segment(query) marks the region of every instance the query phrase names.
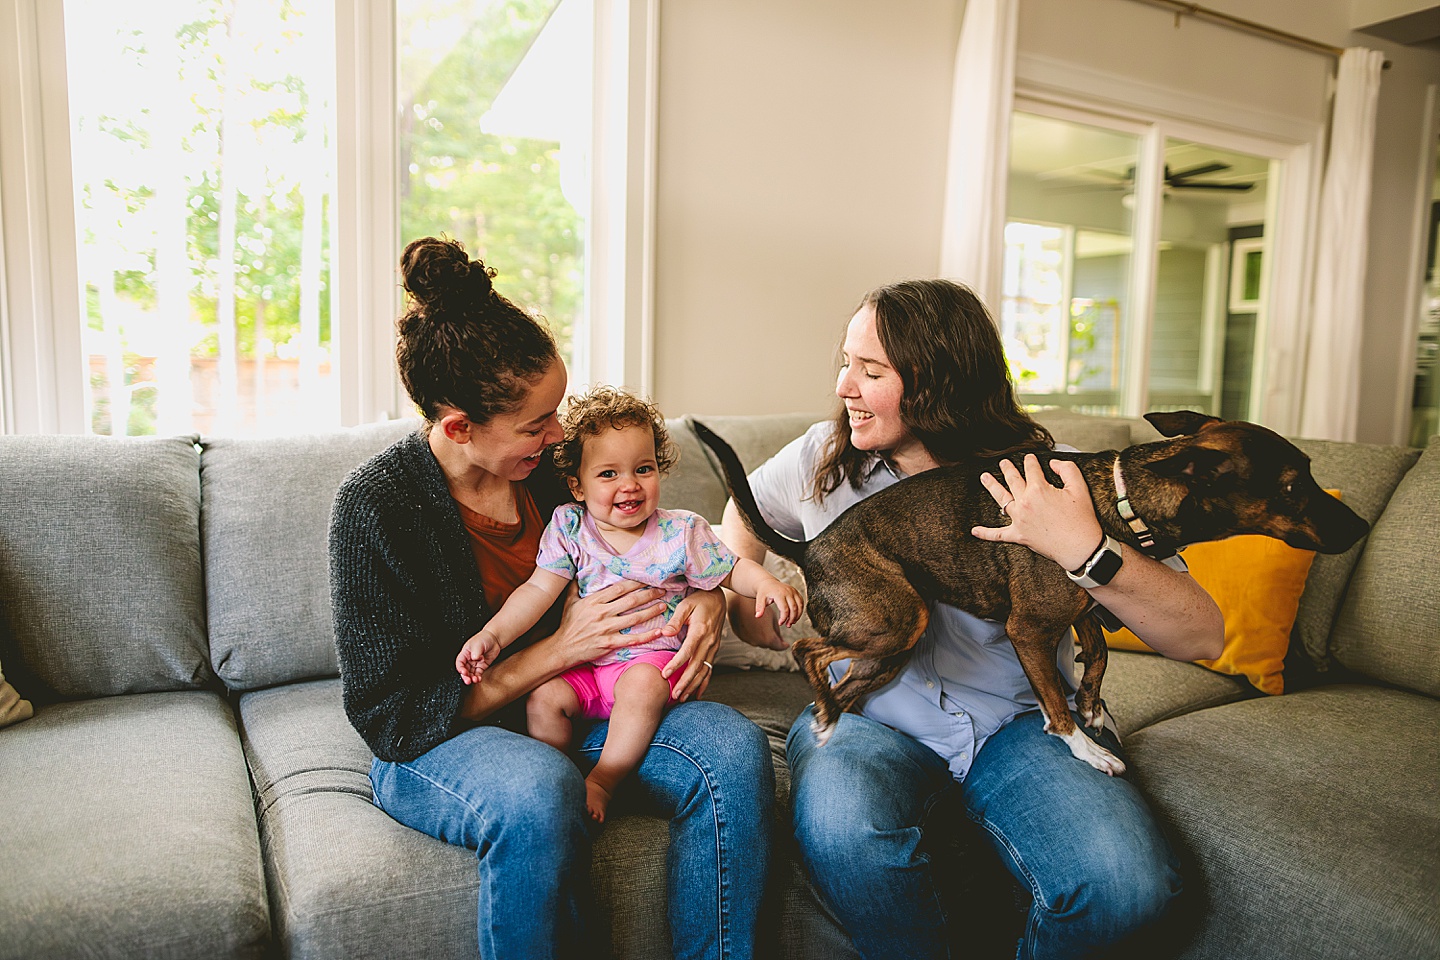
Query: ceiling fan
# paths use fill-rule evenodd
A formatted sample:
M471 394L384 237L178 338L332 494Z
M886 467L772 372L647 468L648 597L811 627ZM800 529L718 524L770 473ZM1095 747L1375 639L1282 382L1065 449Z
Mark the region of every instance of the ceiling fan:
M1197 189L1247 191L1256 186L1255 182L1242 183L1230 182L1225 183L1195 180L1194 178L1229 169L1231 165L1216 161L1177 171L1172 171L1168 164L1164 168L1164 184L1173 189Z
M1167 163L1164 168L1164 185L1167 191L1184 189L1199 190L1248 191L1256 186L1256 182L1243 183L1204 181L1195 178L1230 169L1231 165L1217 160L1180 170L1173 170ZM1094 172L1116 178L1117 183L1133 188L1135 168L1131 165L1122 176L1108 171L1098 170Z

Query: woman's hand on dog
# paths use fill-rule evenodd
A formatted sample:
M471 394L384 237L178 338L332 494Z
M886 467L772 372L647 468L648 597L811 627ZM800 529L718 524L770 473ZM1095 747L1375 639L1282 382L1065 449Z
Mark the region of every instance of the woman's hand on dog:
M660 633L677 636L682 627L689 626L686 638L671 660L661 672L667 678L682 670L680 680L673 686L672 695L677 702L701 698L708 687L713 671L713 662L720 645L726 605L720 589L706 591L697 590L681 600L667 625Z
M1072 460L1051 460L1051 467L1063 482L1064 487L1056 487L1046 480L1037 456L1031 454L1024 457L1024 473L1009 460L1002 460L1000 466L1003 482L988 472L981 474L981 482L1010 521L1007 526L975 526L970 533L979 539L1020 544L1070 570L1080 567L1094 551L1101 538L1101 531L1088 488L1078 467Z

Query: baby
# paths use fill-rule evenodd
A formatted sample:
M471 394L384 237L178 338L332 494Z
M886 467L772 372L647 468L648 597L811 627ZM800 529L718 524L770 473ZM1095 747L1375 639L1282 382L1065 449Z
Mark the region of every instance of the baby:
M502 649L535 624L572 580L578 579L581 597L624 579L666 589L663 612L624 631L642 636L666 625L680 601L691 592L723 586L756 600L756 617L772 602L783 625L797 621L803 604L798 591L772 577L758 563L733 555L703 518L691 512L659 509L659 479L674 463L675 451L659 411L650 403L610 387L599 387L569 403L563 420L564 438L554 456L576 502L558 507L541 538L536 570L457 656L456 667L467 684L477 682ZM538 687L527 700L529 734L564 751L570 747L574 717L611 718L599 760L587 778L587 811L599 823L619 782L639 765L672 697L672 689L682 671L667 679L660 672L683 643L684 633L637 643L570 670Z

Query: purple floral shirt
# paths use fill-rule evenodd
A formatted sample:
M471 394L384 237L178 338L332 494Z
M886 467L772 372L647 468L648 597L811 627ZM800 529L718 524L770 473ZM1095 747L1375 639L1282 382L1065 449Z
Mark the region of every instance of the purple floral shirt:
M709 590L719 586L734 568L737 559L702 516L687 511L658 509L648 520L640 539L622 554L617 554L601 535L587 511L578 502L558 506L541 538L536 565L562 577L578 580L581 597L626 579L665 589L663 612L622 632L641 634L667 624L681 600L694 590ZM677 650L684 638L684 630L678 636L661 638L612 652L593 663L600 665L632 659L641 650Z

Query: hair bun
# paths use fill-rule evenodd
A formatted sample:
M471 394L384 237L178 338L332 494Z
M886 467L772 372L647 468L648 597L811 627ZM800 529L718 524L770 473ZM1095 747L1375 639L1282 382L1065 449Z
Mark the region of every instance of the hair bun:
M428 237L411 242L405 249L401 263L404 288L425 311L450 304L483 303L493 292L492 278L496 272L478 260L471 260L458 240Z

